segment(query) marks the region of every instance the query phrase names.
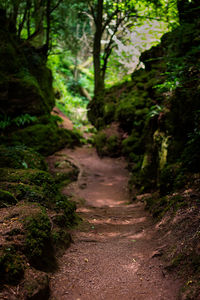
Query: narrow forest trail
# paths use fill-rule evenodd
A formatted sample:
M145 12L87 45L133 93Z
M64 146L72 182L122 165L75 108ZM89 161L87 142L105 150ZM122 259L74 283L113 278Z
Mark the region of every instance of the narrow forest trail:
M93 148L82 148L72 150L64 149L57 154L62 155L67 155L79 165L81 171L78 181L65 188L63 192L68 195L73 194L74 199L79 202L77 211L83 220L82 224L72 231L73 243L59 259L59 270L51 276L51 300L62 300L66 299L73 300L129 300L133 299L138 300L168 300L177 299L179 282L163 272L163 263L155 253L162 245L159 238L159 233L155 230L155 226L151 217L144 209L144 205L140 202L129 204L130 200L127 188L129 174L122 159L106 158L100 159Z

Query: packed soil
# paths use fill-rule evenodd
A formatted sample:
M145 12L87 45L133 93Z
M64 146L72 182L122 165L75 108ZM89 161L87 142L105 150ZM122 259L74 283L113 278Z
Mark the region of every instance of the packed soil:
M71 231L73 242L58 260L59 270L51 276L51 300L98 300L102 299L107 300L170 300L177 299L180 283L172 274L165 272L163 260L160 256L163 245L162 233L158 231L154 220L145 209L143 202L132 202L127 188L129 175L125 161L121 158L104 158L100 159L93 148L84 147L73 150L65 149L54 155L55 162L58 157L69 157L72 162L79 166L80 172L78 180L63 189L63 193L71 196L73 200L77 202L77 212L82 219L79 225Z

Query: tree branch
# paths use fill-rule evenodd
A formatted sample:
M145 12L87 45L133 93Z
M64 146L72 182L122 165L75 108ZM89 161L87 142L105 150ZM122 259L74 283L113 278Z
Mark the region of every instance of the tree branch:
M93 7L89 1L88 2L88 3L91 13L92 16L95 24L97 24L97 17L95 16L94 5Z
M106 28L110 23L115 15L117 15L118 11L119 13L118 7L109 17L105 23L102 27L102 34L104 32Z
M63 0L59 0L55 6L50 10L50 15L56 8L57 10L57 8Z

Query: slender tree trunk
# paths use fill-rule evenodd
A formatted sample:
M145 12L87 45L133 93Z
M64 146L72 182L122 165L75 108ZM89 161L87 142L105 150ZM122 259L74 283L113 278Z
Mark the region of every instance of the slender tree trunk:
M95 25L96 28L94 38L93 51L94 71L94 95L97 95L103 88L104 90L104 79L102 75L101 66L101 44L102 32L103 12L103 0L98 0L97 8L96 12Z
M46 31L46 50L48 53L48 50L50 46L50 38L51 22L51 0L47 0L46 15L47 28Z

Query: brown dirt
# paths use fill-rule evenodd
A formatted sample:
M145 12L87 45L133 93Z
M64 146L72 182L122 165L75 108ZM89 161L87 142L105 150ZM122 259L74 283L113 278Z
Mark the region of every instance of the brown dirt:
M60 111L57 107L54 107L51 113L53 115L58 116L63 120L61 124L60 125L61 128L66 128L64 129L72 130L73 128L73 124L65 114Z
M65 188L63 192L68 195L73 195L73 199L78 203L77 211L83 220L81 224L71 232L74 242L59 259L59 271L53 274L51 280L51 300L79 300L98 300L102 299L107 300L131 300L170 300L177 299L180 282L164 271L164 264L160 257L161 253L160 249L164 246L161 240L161 234L156 229L154 221L144 208L144 204L140 202L130 204L130 198L127 188L129 174L122 159L105 158L101 159L97 156L95 150L91 148L79 148L75 150L64 149L58 153L68 155L74 163L78 165L81 170L78 181Z

